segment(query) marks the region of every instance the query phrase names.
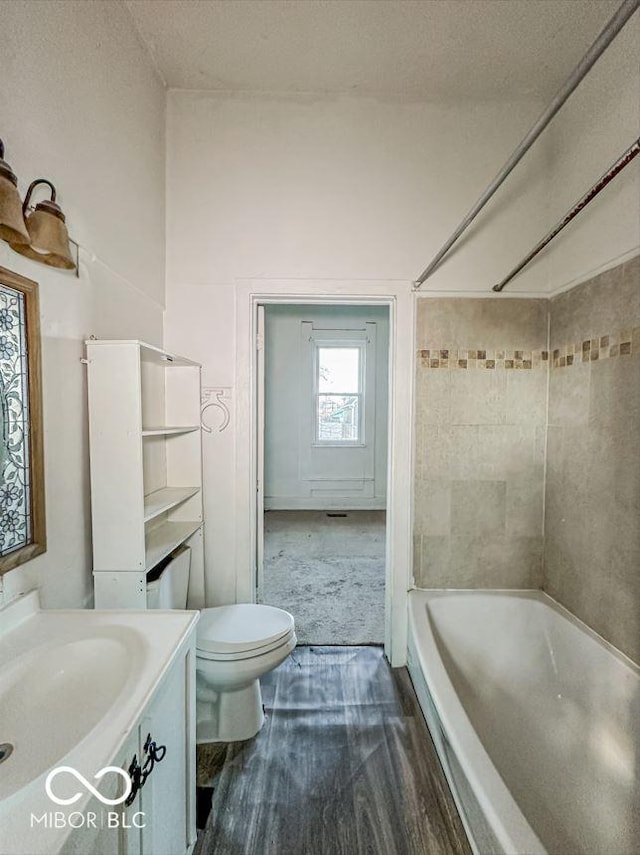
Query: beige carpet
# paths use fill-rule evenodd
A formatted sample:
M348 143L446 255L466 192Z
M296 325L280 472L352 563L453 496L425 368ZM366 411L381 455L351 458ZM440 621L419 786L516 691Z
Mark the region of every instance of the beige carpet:
M320 645L358 645L384 642L385 511L350 511L340 517L329 517L326 512L304 511L270 511L265 514L265 531L264 588L260 595L260 602L284 608L294 615L299 644Z

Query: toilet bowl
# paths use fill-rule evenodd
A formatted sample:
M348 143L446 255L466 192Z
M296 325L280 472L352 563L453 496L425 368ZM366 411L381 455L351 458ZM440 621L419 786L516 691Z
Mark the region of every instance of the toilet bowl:
M197 630L196 659L197 742L240 741L254 737L264 722L264 716L259 678L282 663L296 646L296 640L293 617L286 611L269 606L250 604L240 604L202 610Z
M196 636L196 705L197 715L196 738L197 743L239 741L254 737L265 721L259 679L283 662L296 646L294 619L287 611L270 606L251 603L201 609ZM147 608L186 609L190 562L190 550L185 546L175 554L172 559L147 586Z

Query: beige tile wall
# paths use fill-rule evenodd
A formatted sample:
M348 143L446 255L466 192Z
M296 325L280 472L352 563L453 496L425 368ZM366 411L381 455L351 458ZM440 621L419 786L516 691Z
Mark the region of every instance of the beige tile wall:
M419 587L538 587L542 585L544 459L548 362L546 358L548 327L548 300L421 298L418 303L416 378L416 464L414 540L414 576ZM446 358L432 362L432 351L449 351Z
M551 300L419 298L416 369L416 457L414 523L414 578L419 587L541 587L634 660L640 661L640 256ZM507 351L523 351L519 369L497 358Z
M577 359L572 366L551 367L550 374L546 499L544 589L633 659L640 662L640 256L601 275L551 300L550 351L561 350L570 342L590 342L589 357ZM617 343L602 350L599 342L606 338ZM598 341L598 359L591 352Z

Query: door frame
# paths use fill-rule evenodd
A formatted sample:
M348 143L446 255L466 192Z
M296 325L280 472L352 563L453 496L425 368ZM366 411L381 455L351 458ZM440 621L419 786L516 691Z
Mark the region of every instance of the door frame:
M265 350L265 330L266 320L264 304L257 304L256 309L256 395L255 399L256 409L256 559L256 594L260 596L264 583L264 473L266 399L265 369L266 365Z
M385 653L394 668L406 664L407 646L407 594L413 584L412 573L413 546L412 539L413 430L415 299L410 282L397 282L236 279L236 389L237 423L235 457L237 501L236 530L236 602L254 602L256 594L257 530L257 475L258 306L272 304L361 305L389 306L389 344L388 367L389 376L385 598Z

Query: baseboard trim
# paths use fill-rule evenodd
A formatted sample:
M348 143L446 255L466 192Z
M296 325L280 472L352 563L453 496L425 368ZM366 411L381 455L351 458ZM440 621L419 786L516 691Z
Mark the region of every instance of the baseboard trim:
M361 499L353 500L332 498L313 499L307 498L289 498L285 499L264 499L264 511L277 510L294 510L327 511L386 510L386 499L380 498L367 500Z

